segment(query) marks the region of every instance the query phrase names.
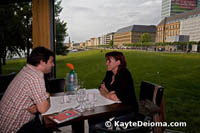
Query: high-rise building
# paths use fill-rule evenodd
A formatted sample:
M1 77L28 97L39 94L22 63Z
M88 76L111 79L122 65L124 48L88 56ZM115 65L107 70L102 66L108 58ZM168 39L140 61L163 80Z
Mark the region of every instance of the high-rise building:
M194 9L200 7L200 0L162 0L161 18L162 19L164 19L166 17L172 16L177 14L189 11Z

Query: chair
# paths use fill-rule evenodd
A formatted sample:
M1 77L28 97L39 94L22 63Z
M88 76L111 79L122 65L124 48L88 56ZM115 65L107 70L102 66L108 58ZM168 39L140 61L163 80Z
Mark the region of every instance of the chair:
M49 94L54 93L63 92L64 90L65 83L65 79L63 78L54 78L52 79L48 79L46 82L46 86L47 92L51 93Z
M127 122L132 121L141 121L146 122L151 121L158 122L164 122L165 118L164 106L163 89L164 89L163 87L146 81L142 81L141 83L140 90L139 100L147 100L147 99L151 101L155 104L160 108L160 112L158 113L156 113L152 116L151 117L140 114L139 113L132 117L130 116L125 116L125 118L123 118L123 122L125 119ZM113 129L109 129L104 126L105 122L102 122L100 126L96 126L95 128L95 132L98 133L148 133L152 131L155 133L161 133L165 130L163 128L157 127L152 127L154 128L148 127L132 127L125 129L117 129L113 127ZM117 121L121 119L120 117L116 117L113 121Z
M148 100L153 101L155 97L155 100L155 101L158 106L160 106L161 102L162 102L163 90L164 88L161 86L151 83L147 81L142 81L141 83L140 90L140 94L139 99L140 101L148 99ZM156 96L153 95L156 93L157 93Z
M13 72L12 73L4 75L0 75L0 101L3 96L8 86L15 76L16 74L17 73Z
M163 94L164 88L162 86L158 85L155 84L147 81L142 81L141 84L140 90L140 94L139 99L140 101L145 100L147 99L151 101L155 104L160 108L160 112L154 114L153 117L153 121L156 122L164 122L165 120L165 111L164 98ZM164 128L160 127L154 127L153 130L154 133L162 133L164 130Z

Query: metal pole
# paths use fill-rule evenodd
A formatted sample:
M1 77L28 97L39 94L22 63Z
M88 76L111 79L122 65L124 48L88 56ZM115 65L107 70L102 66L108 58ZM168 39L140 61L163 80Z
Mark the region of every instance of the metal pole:
M54 61L55 66L53 67L52 74L51 74L53 78L56 78L56 56L55 41L55 17L54 13L55 15L55 10L54 5L55 1L53 0L49 0L50 4L49 3L50 7L50 49L54 52L55 56Z

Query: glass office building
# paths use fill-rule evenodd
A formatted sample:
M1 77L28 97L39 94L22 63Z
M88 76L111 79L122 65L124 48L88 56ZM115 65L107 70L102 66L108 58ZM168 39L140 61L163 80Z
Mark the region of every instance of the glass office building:
M173 15L189 11L194 9L200 7L200 0L162 0L161 18L162 19L164 19L166 17L173 16Z

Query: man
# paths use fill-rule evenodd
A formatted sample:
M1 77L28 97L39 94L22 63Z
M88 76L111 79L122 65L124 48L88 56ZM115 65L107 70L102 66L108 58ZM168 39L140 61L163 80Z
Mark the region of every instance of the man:
M49 93L46 92L44 77L44 73L50 73L54 64L53 62L54 58L54 53L51 51L43 47L36 47L31 53L30 57L28 58L27 65L23 67L23 68L16 76L10 84L7 89L1 101L0 102L0 133L14 133L18 131L19 129L21 130L26 125L27 125L33 121L34 121L36 115L34 114L37 112L42 113L46 112L49 108L50 106L49 97ZM22 132L24 131L23 129Z

